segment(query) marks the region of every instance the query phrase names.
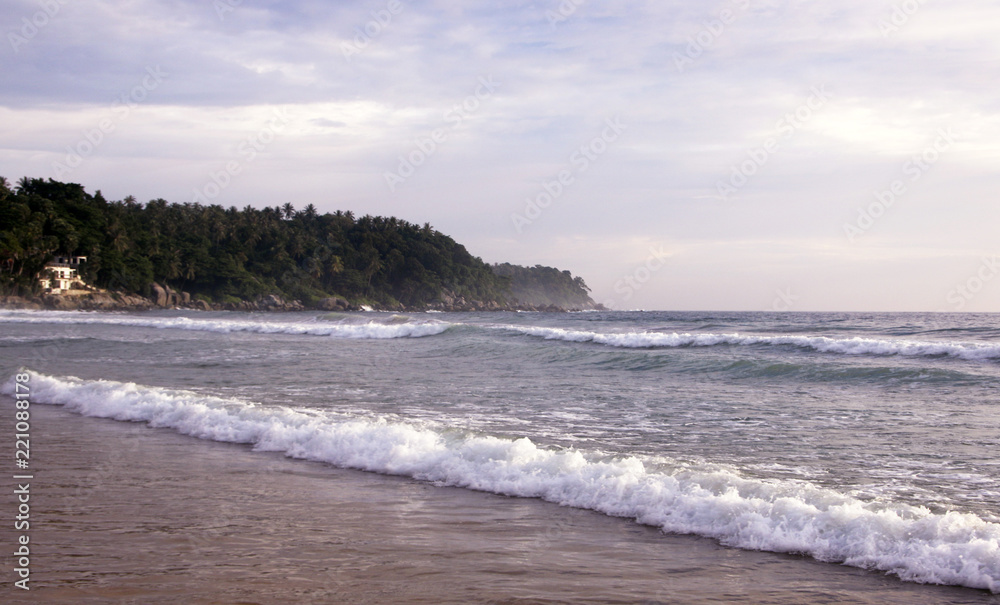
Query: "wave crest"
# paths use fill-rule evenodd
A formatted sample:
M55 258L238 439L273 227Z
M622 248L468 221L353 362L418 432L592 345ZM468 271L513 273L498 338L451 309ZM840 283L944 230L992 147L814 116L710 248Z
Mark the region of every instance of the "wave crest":
M738 334L706 334L645 332L605 333L542 327L503 326L508 330L548 340L559 340L571 342L587 342L620 348L664 348L728 346L793 346L818 352L851 355L930 357L948 356L970 361L980 361L1000 359L1000 345L977 343L938 342L903 340L888 340L857 337L845 339L838 339L821 336L767 336Z
M384 339L425 337L441 334L450 328L451 324L434 320L412 321L399 321L395 315L385 322L370 319L364 323L289 321L264 321L229 319L195 319L184 317L140 317L82 312L35 311L31 312L0 312L0 323L64 324L77 325L90 324L227 333L247 332L252 333L326 336L349 339Z
M31 373L30 383L34 402L58 404L83 415L142 422L204 439L251 444L256 450L278 451L293 457L513 496L539 498L565 505L628 518L672 532L713 537L730 547L807 554L821 560L886 571L910 581L960 585L1000 592L1000 526L968 513L935 514L924 508L889 502L866 502L804 482L748 479L725 467L690 469L670 460L634 457L614 458L595 452L542 449L527 438L511 439L457 433L432 427L318 411L263 406L241 400L111 381L92 381ZM5 394L14 394L13 377L1 387Z

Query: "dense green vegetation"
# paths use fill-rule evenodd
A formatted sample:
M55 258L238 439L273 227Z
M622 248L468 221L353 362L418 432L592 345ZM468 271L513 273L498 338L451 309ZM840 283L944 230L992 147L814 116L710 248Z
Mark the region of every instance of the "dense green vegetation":
M290 204L259 209L169 203L159 198L140 205L133 197L108 202L99 191L90 196L81 185L41 179L22 178L14 189L0 177L0 293L19 295L38 294L37 274L54 255L76 255L89 257L81 275L87 282L102 288L148 295L154 281L214 302L254 300L271 293L309 304L336 294L357 303L417 308L449 298L498 305L516 302L516 294L529 288L513 287L521 277L534 275L532 289L554 275L559 294L573 295L567 288L570 282L579 290L574 300L587 301L584 282L554 269L501 266L496 271L452 239L426 224L419 226L394 218L365 216L357 219L350 211L320 215L311 204L298 211Z
M511 279L511 297L520 303L537 307L555 306L568 309L577 308L588 308L594 305L588 294L590 290L581 277L573 277L569 271L561 271L555 268L538 265L530 268L506 263L493 265L494 273Z

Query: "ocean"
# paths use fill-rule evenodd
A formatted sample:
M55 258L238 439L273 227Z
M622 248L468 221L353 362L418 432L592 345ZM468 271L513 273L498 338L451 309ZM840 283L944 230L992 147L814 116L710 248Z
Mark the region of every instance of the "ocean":
M649 553L630 565L655 585L658 556L712 544L713 555L700 555L700 583L713 584L712 556L767 558L790 576L847 572L848 581L906 595L908 602L998 602L1000 583L1000 314L638 312L423 314L301 312L280 314L172 311L117 313L0 311L0 365L5 421L13 423L14 374L28 372L32 407L81 426L100 417L102 442L109 451L135 446L135 431L160 434L183 444L169 457L231 455L234 464L328 469L311 478L309 508L338 481L385 481L436 511L443 528L454 506L501 515L529 506L548 523L598 542L613 523L618 551ZM527 542L536 554L550 548L573 558L574 547L537 536ZM676 602L662 591L636 596L622 587L622 602ZM773 602L818 602L789 590ZM586 595L562 594L545 602L586 602ZM546 566L540 559L525 568L526 577ZM472 529L448 528L474 543ZM580 558L580 575L599 560ZM216 442L246 445L220 451ZM31 427L40 438L46 429L42 422Z

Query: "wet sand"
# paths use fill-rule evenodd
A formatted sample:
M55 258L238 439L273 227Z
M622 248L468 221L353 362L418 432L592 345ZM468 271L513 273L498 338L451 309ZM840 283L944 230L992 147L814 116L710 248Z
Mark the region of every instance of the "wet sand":
M141 425L80 417L54 406L32 406L32 590L27 594L11 586L14 503L9 472L0 502L3 519L2 603L356 603L360 604L417 603L575 604L580 603L868 603L873 604L1000 603L1000 596L980 591L905 583L889 576L793 556L732 550L705 539L669 535L628 521L533 500L510 498L297 461L235 445L204 441ZM13 460L13 406L9 397L1 400L4 460Z

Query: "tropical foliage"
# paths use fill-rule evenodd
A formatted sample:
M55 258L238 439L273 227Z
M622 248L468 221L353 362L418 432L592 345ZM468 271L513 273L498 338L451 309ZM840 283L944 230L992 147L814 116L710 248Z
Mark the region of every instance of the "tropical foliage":
M577 308L588 308L594 304L588 294L590 290L581 277L573 277L569 271L538 265L530 268L506 263L493 265L494 273L511 279L511 297L522 304L538 307L554 306L568 309Z
M475 302L504 304L513 301L510 268L498 273L455 241L426 224L420 226L392 217L355 216L349 211L321 215L311 203L298 211L291 203L259 209L170 203L160 198L141 205L131 196L119 201L107 201L99 191L89 195L81 185L25 177L14 187L0 178L0 293L25 295L38 292L37 275L55 254L88 256L81 277L98 287L149 295L153 282L163 283L210 301L252 300L271 293L309 304L333 295L388 307L422 307L442 299L443 295Z

